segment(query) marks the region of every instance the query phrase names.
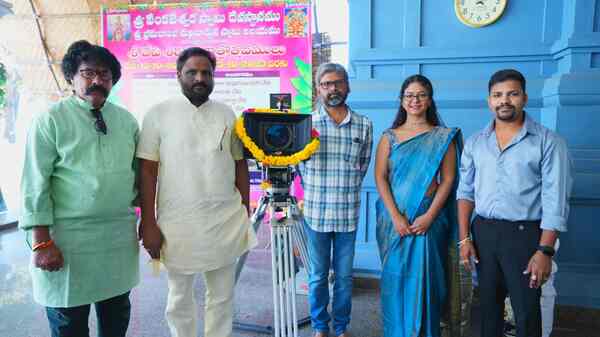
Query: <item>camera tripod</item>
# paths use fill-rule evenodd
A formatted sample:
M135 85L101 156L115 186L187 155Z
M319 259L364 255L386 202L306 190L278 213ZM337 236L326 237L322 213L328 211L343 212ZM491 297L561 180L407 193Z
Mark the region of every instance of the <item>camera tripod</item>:
M253 228L257 232L268 210L270 210L271 217L270 222L271 227L270 234L273 290L274 326L263 326L237 322L232 323L235 329L270 334L276 337L298 337L298 327L310 323L310 317L298 319L296 308L296 282L295 278L296 268L294 249L295 248L303 265L309 270L308 250L306 244L306 235L304 231L304 219L298 205L295 197L290 195L289 190L294 175L291 167L263 167L263 181L268 181L271 185L260 199L257 207L251 218ZM236 269L235 281L238 280L248 254L246 251L239 259Z

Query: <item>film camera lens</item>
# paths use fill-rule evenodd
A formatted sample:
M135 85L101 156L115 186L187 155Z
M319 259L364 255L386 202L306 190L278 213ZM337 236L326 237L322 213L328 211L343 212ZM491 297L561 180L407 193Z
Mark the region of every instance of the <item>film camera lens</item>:
M282 151L290 146L293 139L293 132L290 126L286 125L278 124L266 124L264 133L265 137L265 143L274 151Z
M244 124L247 134L257 146L267 155L292 155L302 150L311 140L311 135L312 123L310 114L287 113L271 112L267 113L255 112L244 112ZM244 154L246 158L253 158L247 149Z

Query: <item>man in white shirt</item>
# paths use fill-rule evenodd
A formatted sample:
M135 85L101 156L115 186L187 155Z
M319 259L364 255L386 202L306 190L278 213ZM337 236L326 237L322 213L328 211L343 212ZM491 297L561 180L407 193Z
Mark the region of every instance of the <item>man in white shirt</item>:
M195 276L201 272L206 285L204 337L230 337L232 332L233 296L236 259L256 244L256 238L248 220L249 204L249 184L247 163L243 158L243 146L233 131L235 116L232 108L208 98L214 87L215 56L203 48L188 48L180 54L177 61L177 77L183 93L152 107L144 118L137 155L141 160L142 221L140 229L144 247L152 258L160 258L168 271L168 297L166 316L172 337L196 337L197 308L193 293Z

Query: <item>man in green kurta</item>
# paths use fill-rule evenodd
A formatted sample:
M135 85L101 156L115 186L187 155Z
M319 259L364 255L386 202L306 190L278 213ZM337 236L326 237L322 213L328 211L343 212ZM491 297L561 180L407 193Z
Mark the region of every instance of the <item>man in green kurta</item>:
M45 306L52 337L80 336L89 336L88 321L90 304L94 303L98 317L98 337L125 337L130 315L129 291L139 282L138 251L135 210L132 204L136 196L134 159L139 127L134 117L126 110L106 101L108 94L121 75L121 67L114 55L104 48L80 40L70 46L62 62L62 71L68 83L73 86L74 95L62 100L34 120L28 135L22 185L22 215L18 226L27 232L27 239L32 248L31 270L35 302Z

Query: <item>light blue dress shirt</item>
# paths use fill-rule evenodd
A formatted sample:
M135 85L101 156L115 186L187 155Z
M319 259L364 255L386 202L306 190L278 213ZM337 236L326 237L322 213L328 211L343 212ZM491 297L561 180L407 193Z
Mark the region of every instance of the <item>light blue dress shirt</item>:
M457 199L465 199L475 203L475 213L486 218L514 221L529 220L541 220L541 228L547 230L566 231L569 208L568 202L572 185L571 162L566 143L562 138L525 115L525 120L522 128L505 149L501 151L498 145L493 121L484 129L469 138L466 143L461 157L459 186L457 192Z

